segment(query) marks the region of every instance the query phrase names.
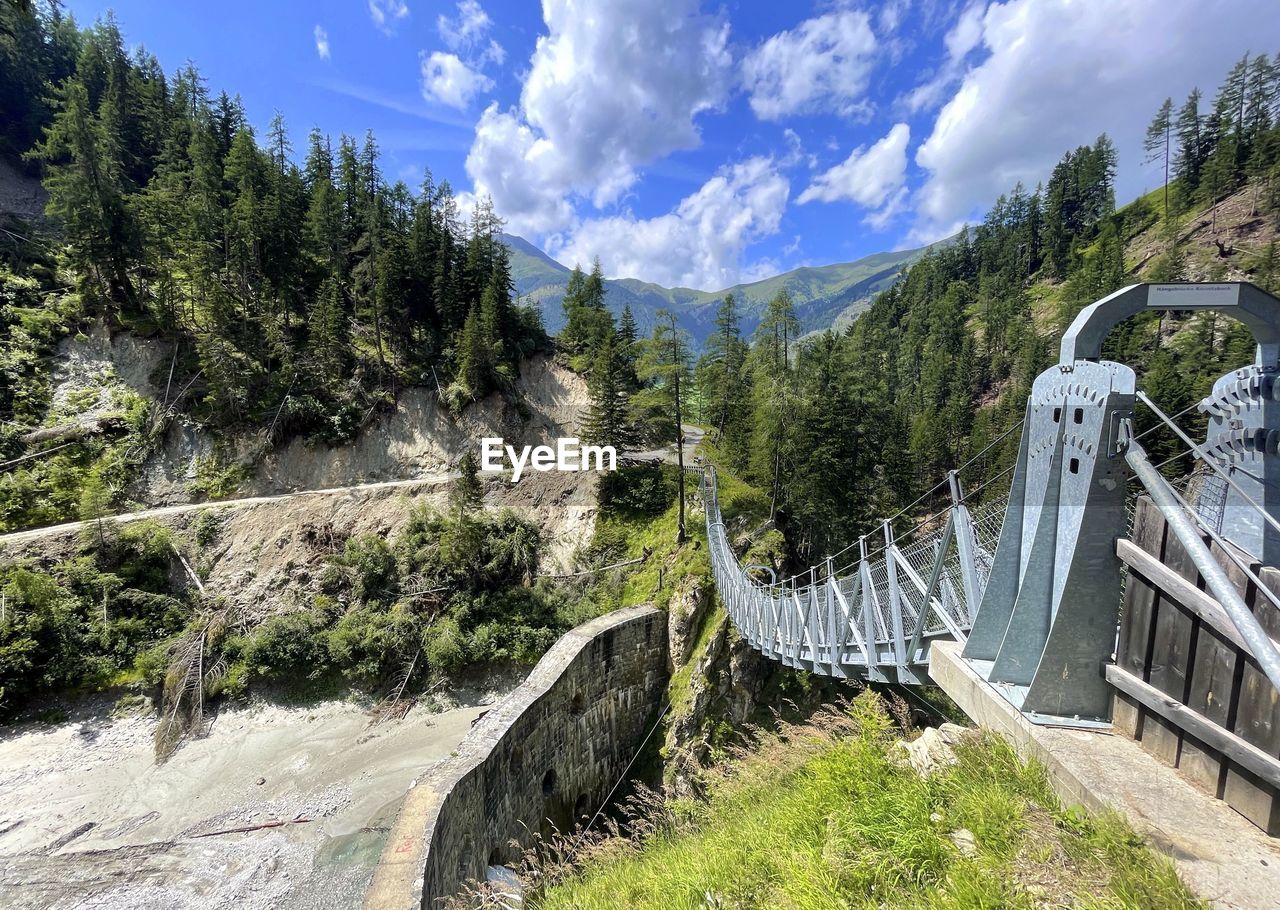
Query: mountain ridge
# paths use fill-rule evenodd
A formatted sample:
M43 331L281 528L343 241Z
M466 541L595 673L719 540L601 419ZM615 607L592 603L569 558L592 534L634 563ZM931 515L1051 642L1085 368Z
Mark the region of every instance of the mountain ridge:
M754 331L769 300L785 287L793 298L802 331L811 332L847 326L870 305L875 295L895 282L903 270L930 249L933 245L905 250L874 253L849 262L802 266L764 279L741 283L714 292L681 287L669 288L634 278L606 279L606 303L616 316L629 304L641 331L647 333L653 327L659 309L669 309L699 347L714 328L714 312L725 295L732 292L741 304L743 333ZM539 308L548 331L555 333L565 324L561 303L571 270L519 235L501 235L511 252L511 268L518 298Z

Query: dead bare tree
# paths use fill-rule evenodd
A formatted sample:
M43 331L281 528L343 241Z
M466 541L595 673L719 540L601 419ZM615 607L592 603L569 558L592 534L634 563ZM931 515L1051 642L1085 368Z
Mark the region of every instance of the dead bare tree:
M224 677L227 669L225 659L219 657L209 662L217 645L231 624L230 608L225 607L206 613L175 641L170 651L169 667L164 681L160 722L155 733L155 754L158 762L168 759L187 738L203 735L205 728L205 703L207 692Z

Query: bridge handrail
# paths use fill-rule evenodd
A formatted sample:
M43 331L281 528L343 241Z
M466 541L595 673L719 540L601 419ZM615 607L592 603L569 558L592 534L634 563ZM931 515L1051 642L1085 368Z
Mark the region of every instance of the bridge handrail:
M855 543L860 552L850 575L834 568L834 556L808 570L808 581L800 584L801 574L770 585L753 578L734 556L719 501L718 474L713 466L685 468L697 477L704 504L708 546L716 585L736 627L762 653L790 665L841 678L853 672L875 679L921 681L918 672L927 662L930 642L939 636L964 641L989 572L1005 506L998 498L981 506L976 517L971 515L955 471L947 475L953 503L915 528L931 523L937 527L913 539L894 533L891 520L882 521L883 543L869 554L865 536Z
M1280 690L1280 652L1238 592L1221 565L1204 543L1196 514L1182 499L1164 477L1154 468L1140 444L1130 441L1125 457L1201 575L1263 670L1276 688ZM1227 555L1258 584L1260 591L1268 591L1266 587L1242 561L1238 561L1231 546L1222 546L1223 542L1216 532L1210 531Z
M1204 543L1203 534L1219 545L1219 550L1255 585L1259 593L1275 607L1280 610L1280 596L1271 590L1232 545L1169 482L1150 461L1144 449L1132 434L1132 421L1126 421L1125 432L1130 436L1121 440L1126 460L1218 601L1272 683L1280 690L1280 650L1246 604L1219 561ZM1142 391L1135 396L1187 446L1198 463L1205 466L1251 510L1280 532L1280 523L1238 484L1234 478Z

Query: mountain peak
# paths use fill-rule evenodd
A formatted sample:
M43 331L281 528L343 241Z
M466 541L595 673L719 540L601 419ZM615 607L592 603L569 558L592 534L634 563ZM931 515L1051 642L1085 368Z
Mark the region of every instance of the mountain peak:
M896 281L903 268L918 259L930 247L876 253L851 262L817 266L803 266L771 277L711 292L687 288L669 288L634 278L606 279L606 303L616 315L629 304L642 331L650 330L660 309L675 311L678 321L700 347L714 328L714 309L727 293L733 293L742 306L742 330L748 334L755 329L769 300L785 287L794 300L803 331L820 331L831 327L843 328L869 306L874 295ZM512 275L519 298L540 308L547 329L555 333L565 324L561 303L571 270L519 235L501 235L511 252Z

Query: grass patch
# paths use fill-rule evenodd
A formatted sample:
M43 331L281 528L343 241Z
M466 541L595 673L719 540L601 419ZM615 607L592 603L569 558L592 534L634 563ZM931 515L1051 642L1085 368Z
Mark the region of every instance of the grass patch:
M579 560L589 566L603 567L640 560L623 568L601 572L583 590L574 607L572 619L575 624L616 609L647 603L665 610L677 581L690 574L710 581L710 566L707 558L704 513L695 505L696 480L686 477L686 541L677 545L679 514L676 470L670 466L646 466L624 467L602 479L599 515L593 539Z
M706 801L670 801L644 819L631 836L596 840L577 864L551 871L552 884L529 895L525 905L540 910L614 908L938 908L1013 908L1064 907L1160 910L1204 907L1183 888L1168 860L1151 852L1117 818L1094 818L1063 810L1052 795L1041 768L1021 763L1001 738L978 734L958 747L958 764L922 779L890 757L897 732L878 697L866 691L843 712L834 711L805 727L785 727L734 762L711 771Z

